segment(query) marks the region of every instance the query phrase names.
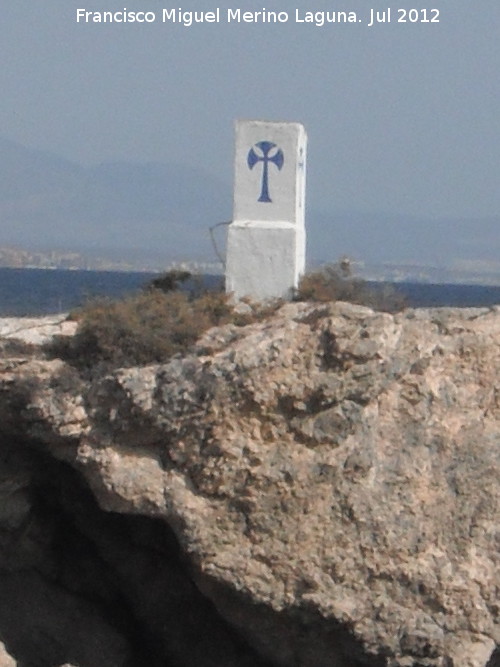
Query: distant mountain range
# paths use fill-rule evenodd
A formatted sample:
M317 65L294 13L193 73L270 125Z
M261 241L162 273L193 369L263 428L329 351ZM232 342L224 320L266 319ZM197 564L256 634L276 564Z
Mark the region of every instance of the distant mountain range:
M0 139L0 246L12 245L35 249L62 248L103 254L124 253L131 255L145 253L158 253L172 258L205 256L211 252L208 227L229 218L232 203L230 186L197 169L183 165L159 164L106 163L87 168L46 152L29 149L8 140Z
M15 246L31 250L62 250L123 259L159 258L166 263L175 260L216 260L208 231L210 226L230 219L232 208L232 183L220 181L210 174L191 166L175 164L115 162L86 167L47 152L32 149L0 137L0 246ZM442 267L477 272L500 273L500 216L487 219L452 219L430 220L380 213L370 214L335 210L325 214L309 194L307 213L308 250L309 263L332 262L344 254L371 265L392 264ZM217 234L220 246L224 245L225 231L222 227Z

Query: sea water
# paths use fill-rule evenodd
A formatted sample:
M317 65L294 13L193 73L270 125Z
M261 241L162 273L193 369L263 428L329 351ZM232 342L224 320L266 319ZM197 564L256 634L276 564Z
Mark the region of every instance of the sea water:
M81 305L90 299L101 296L116 298L138 291L159 274L142 272L94 271L71 270L25 269L0 268L0 316L41 315L68 311ZM459 307L490 306L500 304L500 286L460 285L454 284L395 283L390 285L404 296L409 306L420 307L454 306ZM222 282L222 277L206 276L203 281L208 285ZM367 283L375 287L381 283Z

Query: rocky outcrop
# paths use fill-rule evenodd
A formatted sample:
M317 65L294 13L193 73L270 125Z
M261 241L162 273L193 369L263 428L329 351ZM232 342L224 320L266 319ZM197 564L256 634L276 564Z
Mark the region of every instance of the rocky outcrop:
M491 667L500 665L500 532L497 518L500 502L500 309L409 310L393 316L344 303L322 305L288 304L266 321L244 327L229 326L207 332L189 355L153 367L122 369L89 382L63 361L5 357L0 366L0 417L4 479L9 500L1 515L3 553L19 555L2 557L0 571L11 588L21 568L25 584L43 598L43 586L55 585L77 605L83 586L76 576L62 576L61 565L77 557L78 547L69 548L37 498L44 497L63 512L84 552L99 551L98 584L77 613L100 625L92 632L123 661L108 664L136 664L145 651L169 657L174 665L275 665L309 667ZM61 659L83 665L98 665L81 652ZM0 612L0 638L17 658L13 647ZM129 629L140 626L150 639L142 645ZM206 605L195 621L185 610ZM199 636L203 649L193 654L193 635ZM109 611L117 599L122 600L122 615ZM59 563L54 563L54 543L59 544ZM209 638L200 628L211 619ZM62 597L53 606L65 609Z
M16 667L16 661L8 653L3 643L0 641L0 667Z
M5 341L14 340L34 345L40 345L50 341L55 335L64 336L70 336L74 334L77 326L77 322L69 320L66 314L58 314L41 317L24 317L20 318L12 317L0 319L0 342L5 343Z

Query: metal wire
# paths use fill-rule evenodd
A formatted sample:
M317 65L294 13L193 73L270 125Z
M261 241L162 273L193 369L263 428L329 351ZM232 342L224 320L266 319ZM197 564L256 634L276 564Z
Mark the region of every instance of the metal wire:
M210 227L209 226L209 231L213 247L215 253L222 265L225 271L226 265L225 259L219 251L214 233L215 229L221 226L226 226L232 223L229 221L227 222L220 222Z

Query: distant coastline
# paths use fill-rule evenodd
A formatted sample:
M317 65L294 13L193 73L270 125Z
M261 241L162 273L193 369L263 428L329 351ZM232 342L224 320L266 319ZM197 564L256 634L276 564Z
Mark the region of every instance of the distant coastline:
M0 246L0 269L26 269L133 273L159 273L174 269L186 270L194 274L219 275L225 273L221 262L205 259L167 258L163 259L145 254L135 257L126 253L122 256L117 252L99 255L82 251L52 249L46 250L35 250L9 246ZM399 262L374 263L352 260L351 264L354 275L369 281L379 282L454 285L500 286L500 263L465 261L457 265L437 267L423 264ZM312 270L329 262L325 261L315 263L308 269ZM332 258L330 262L334 262L336 258Z
M50 249L51 250L32 250L9 246L0 246L0 268L33 269L79 271L143 272L148 273L157 273L175 268L179 268L196 273L221 273L222 269L218 262L201 261L163 260L151 257L126 257L122 258L96 255L79 251Z

